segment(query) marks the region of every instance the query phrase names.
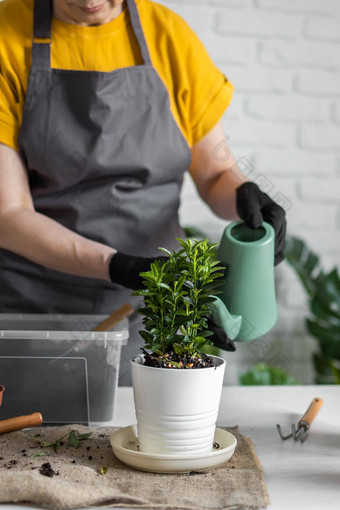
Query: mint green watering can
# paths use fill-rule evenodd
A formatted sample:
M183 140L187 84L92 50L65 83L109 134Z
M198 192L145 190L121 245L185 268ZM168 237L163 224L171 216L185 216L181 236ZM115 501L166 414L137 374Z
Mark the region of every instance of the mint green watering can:
M277 319L277 307L275 294L274 273L274 248L275 234L273 228L265 221L260 228L250 229L241 221L236 221L227 226L222 237L217 255L217 259L226 264L225 281L222 288L223 292L216 299L213 311L213 319L216 324L223 328L229 338L236 341L251 341L264 335L273 327Z

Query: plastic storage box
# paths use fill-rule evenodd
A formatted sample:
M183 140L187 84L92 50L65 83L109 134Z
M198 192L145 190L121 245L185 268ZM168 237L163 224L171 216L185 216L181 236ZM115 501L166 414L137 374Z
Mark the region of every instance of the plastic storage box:
M76 315L0 314L0 383L6 388L0 413L0 420L17 416L41 412L45 424L63 424L70 423L93 424L112 421L117 386L122 345L126 345L128 338L128 319L123 320L110 332L95 332L91 331L107 317L100 315Z

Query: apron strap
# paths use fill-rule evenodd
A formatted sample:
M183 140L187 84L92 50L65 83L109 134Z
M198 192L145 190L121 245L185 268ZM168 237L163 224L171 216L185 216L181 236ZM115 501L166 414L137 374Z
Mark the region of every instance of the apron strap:
M50 69L50 59L51 37L51 25L52 9L51 0L34 0L34 26L33 35L32 58L32 67L46 68Z
M132 27L140 47L141 54L145 65L152 65L152 63L143 30L141 25L139 13L136 5L135 0L127 0L127 3L129 11Z
M40 67L50 69L51 37L51 27L52 9L51 0L34 0L34 29L33 36L32 59L32 68ZM139 44L143 61L145 65L152 65L148 47L145 38L135 0L127 0L128 7L132 26L137 40Z

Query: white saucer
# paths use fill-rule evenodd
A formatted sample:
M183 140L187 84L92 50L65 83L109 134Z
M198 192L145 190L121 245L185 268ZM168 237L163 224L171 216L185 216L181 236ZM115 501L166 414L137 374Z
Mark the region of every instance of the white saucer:
M219 428L216 428L214 440L219 446L210 452L202 454L174 455L168 455L138 452L138 446L137 425L132 425L127 427L120 429L111 436L110 442L116 457L129 466L139 470L158 473L178 473L217 467L231 458L235 450L237 443L236 438L229 432Z

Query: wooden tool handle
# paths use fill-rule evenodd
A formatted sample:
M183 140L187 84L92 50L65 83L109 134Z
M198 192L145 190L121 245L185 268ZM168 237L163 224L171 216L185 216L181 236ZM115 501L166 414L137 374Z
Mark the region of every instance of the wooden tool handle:
M305 422L306 424L310 426L323 405L323 400L320 398L314 398L311 403L307 410L301 419L300 422Z
M133 313L134 309L130 303L125 303L123 306L114 312L106 319L97 326L93 331L110 331L113 327L132 313Z
M0 434L2 434L17 430L20 430L24 428L32 427L41 425L43 420L41 413L34 413L34 414L22 416L17 417L0 421Z
M2 403L3 393L5 389L6 388L2 385L0 385L0 407Z

